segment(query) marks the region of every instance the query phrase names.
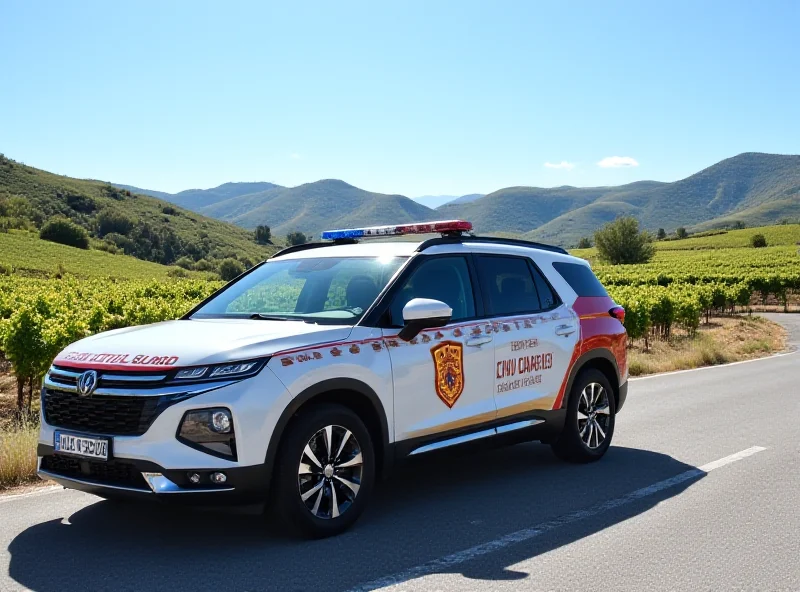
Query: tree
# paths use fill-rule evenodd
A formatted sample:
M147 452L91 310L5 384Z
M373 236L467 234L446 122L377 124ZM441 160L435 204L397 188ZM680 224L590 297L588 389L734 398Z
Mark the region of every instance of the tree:
M52 218L41 228L40 235L41 239L66 245L86 249L88 248L89 244L88 236L86 230L82 227L65 218Z
M591 248L592 244L590 238L588 237L583 237L579 240L577 248L582 249L586 249Z
M595 233L595 244L601 258L613 264L626 264L643 263L648 261L654 256L654 248L652 244L652 237L647 231L640 231L638 221L632 217L622 217L606 225Z
M765 236L762 234L756 234L751 237L751 246L755 248L761 248L767 246L767 242Z
M221 261L219 265L218 272L221 278L226 281L231 281L239 275L244 272L244 268L242 264L236 260L231 258L226 258Z
M308 241L304 233L298 231L294 231L287 234L287 243L290 245L299 245L304 244Z
M676 234L677 238L682 239L684 239L688 237L688 233L684 227L678 227L676 230Z
M122 212L109 208L105 208L98 213L96 217L97 228L97 232L100 237L113 233L121 235L128 235L135 225L134 221Z
M271 244L271 230L269 226L263 225L258 225L254 232L255 241L260 244Z
M660 240L664 240L666 237L666 233L664 228L659 228L657 232L657 239Z
M732 228L736 230L740 230L746 228L745 222L741 221L735 221L733 224Z

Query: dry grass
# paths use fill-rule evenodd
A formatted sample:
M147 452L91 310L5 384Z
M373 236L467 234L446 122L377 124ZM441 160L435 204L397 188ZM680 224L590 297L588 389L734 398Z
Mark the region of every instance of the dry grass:
M0 433L0 490L20 485L32 481L36 478L38 426L30 421L12 426L8 424Z
M12 487L28 483L39 484L35 474L37 459L36 451L38 436L38 398L34 396L34 419L21 421L15 416L16 402L16 381L6 364L0 358L0 491Z
M628 351L629 369L630 376L635 376L701 367L761 357L786 348L786 332L781 326L757 316L712 318L708 325L701 325L696 337L682 336L674 336L669 341L652 341L649 351L645 352L643 348L643 342L638 342Z

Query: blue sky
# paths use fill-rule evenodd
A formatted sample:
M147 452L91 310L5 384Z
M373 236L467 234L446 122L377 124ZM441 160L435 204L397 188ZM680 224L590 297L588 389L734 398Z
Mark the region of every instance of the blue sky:
M35 2L3 0L0 29L0 153L30 165L71 176L101 179L167 191L214 186L224 182L263 180L289 185L336 177L369 190L410 195L488 192L510 185L613 185L641 179L676 180L743 151L800 154L800 2L700 1L639 2L426 1L370 2ZM618 166L597 166L610 156L631 159L604 162Z

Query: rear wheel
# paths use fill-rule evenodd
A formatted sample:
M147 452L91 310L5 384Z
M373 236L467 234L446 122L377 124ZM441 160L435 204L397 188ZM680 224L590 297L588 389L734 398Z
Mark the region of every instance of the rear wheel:
M585 463L596 461L604 455L611 443L615 422L615 402L612 389L605 375L598 370L592 368L581 371L575 379L568 402L565 424L562 432L552 447L557 456L571 462Z
M356 414L343 406L326 404L313 407L292 423L282 443L276 468L273 508L281 519L288 524L293 531L306 537L319 538L341 533L355 522L365 507L373 487L375 475L375 456L369 432Z

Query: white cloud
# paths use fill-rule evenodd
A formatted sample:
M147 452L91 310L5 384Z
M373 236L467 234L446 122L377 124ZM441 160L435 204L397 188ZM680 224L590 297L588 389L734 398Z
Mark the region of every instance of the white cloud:
M640 166L639 164L634 158L625 156L626 157L618 156L609 156L611 157L606 157L597 163L597 166L604 168L623 168Z
M576 166L575 163L571 163L566 161L562 161L558 163L545 162L544 165L546 168L555 169L560 169L571 170Z
M292 153L288 156L292 159L300 159L301 157L302 156L298 153Z

